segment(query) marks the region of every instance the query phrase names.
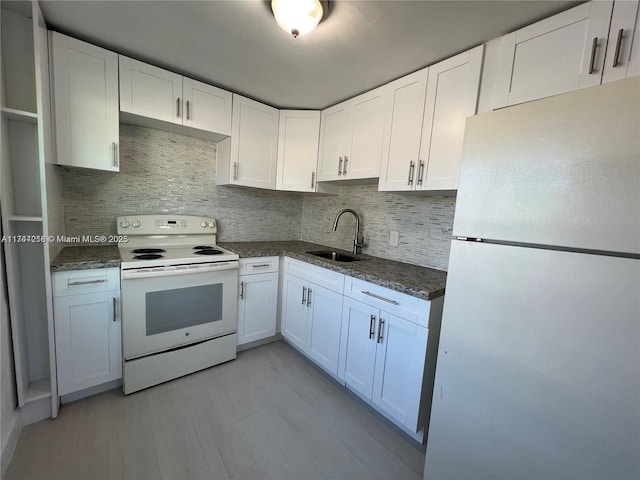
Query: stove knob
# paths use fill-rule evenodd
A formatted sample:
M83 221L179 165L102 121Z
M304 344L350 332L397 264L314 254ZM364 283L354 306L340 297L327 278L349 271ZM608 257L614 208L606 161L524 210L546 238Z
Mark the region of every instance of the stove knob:
M141 226L141 222L138 220L134 220L132 224L133 227L135 228L139 228Z
M126 220L124 220L120 222L120 226L123 228L127 228L131 226L131 224Z
M213 221L209 221L208 224L208 225L210 228L214 228L215 224Z
M200 224L202 228L205 228L207 226L207 222L204 220L202 220L201 224Z

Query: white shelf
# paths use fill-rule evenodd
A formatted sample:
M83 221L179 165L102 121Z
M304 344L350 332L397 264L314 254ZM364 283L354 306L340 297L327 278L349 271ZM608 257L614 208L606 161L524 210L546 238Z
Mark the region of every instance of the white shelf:
M43 220L42 216L17 215L11 215L7 217L9 221L20 222L42 222Z
M36 113L5 107L0 107L0 111L3 117L12 120L25 121L31 123L37 123L38 116Z
M49 397L51 396L51 387L50 378L45 378L40 380L31 382L29 383L25 397L25 404Z

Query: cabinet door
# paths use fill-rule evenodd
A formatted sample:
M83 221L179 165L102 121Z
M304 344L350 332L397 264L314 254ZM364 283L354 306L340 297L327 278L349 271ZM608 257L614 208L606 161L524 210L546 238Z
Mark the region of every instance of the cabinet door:
M387 109L388 91L388 84L368 92L352 99L352 135L350 153L344 157L342 179L358 179L379 177L382 157L385 125L385 116Z
M318 165L318 180L323 181L338 180L342 178L343 170L344 158L350 156L352 115L351 103L347 101L329 108L322 111L321 116L319 160Z
M480 46L448 59L429 68L420 154L415 182L417 190L453 190L457 189L462 154L462 148L466 119L476 113L484 46Z
M496 85L494 108L502 107L546 97L600 84L613 1L602 1L588 2L502 37L500 70Z
M232 113L232 93L221 89L198 81L183 77L183 93L184 99L183 106L184 110L183 117L183 125L224 135L231 135Z
M635 0L615 1L614 5L606 54L602 83L605 83L626 78L630 76L640 75L640 37L638 27L640 20L638 16L638 8L639 2Z
M63 395L121 378L121 329L119 309L120 291L111 291L54 298L54 312L58 382L59 395Z
M316 170L317 166L320 122L320 111L281 110L280 115L278 147L278 156L276 189L281 190L310 192L316 191Z
M373 395L372 400L387 414L417 433L421 392L427 345L427 329L401 318L384 312L380 312L380 322L383 326L378 332L377 341L376 364Z
M303 351L306 350L307 329L308 323L307 319L308 315L307 300L308 290L307 283L297 277L285 274L283 281L282 323L281 332L283 336L294 345Z
M118 95L118 61L117 54L52 31L53 86L54 92L56 143L58 164L112 171L118 171L119 116Z
M120 111L182 125L183 119L182 76L166 70L120 55L119 59L120 73Z
M347 323L342 340L345 344L344 373L339 376L344 379L347 386L367 399L371 399L373 388L374 372L376 357L376 328L378 320L378 310L356 300L345 298L343 321Z
M233 94L232 132L231 141L231 165L233 173L233 184L260 188L275 189L276 183L276 169L279 113L277 109L238 95Z
M307 336L308 354L313 360L333 375L337 375L340 347L343 295L311 283L308 292L307 306L311 311L310 327Z
M266 273L268 274L246 275L240 276L238 314L237 339L238 345L248 343L275 335L277 308L278 273Z
M413 190L416 183L411 181L411 162L415 163L413 169L418 164L427 84L428 69L424 69L390 83L389 86L389 94L391 98L388 103L387 120L387 131L384 136L383 159L380 170L379 191L400 191Z

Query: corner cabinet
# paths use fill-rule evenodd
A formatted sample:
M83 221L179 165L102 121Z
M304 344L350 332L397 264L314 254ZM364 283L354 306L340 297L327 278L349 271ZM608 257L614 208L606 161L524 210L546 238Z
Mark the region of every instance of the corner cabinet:
M278 282L279 257L257 257L259 258L240 259L237 338L237 344L241 345L267 338L275 335L277 314Z
M380 87L322 111L321 118L320 143L318 174L318 181L357 180L375 178L379 176L382 155L388 95L388 84Z
M344 279L344 275L286 257L284 261L284 269L282 299L282 325L281 332L284 338L304 354L308 356L331 375L337 376L339 359Z
M638 0L618 1L601 0L588 2L502 37L499 69L494 92L494 108L499 108L568 92L623 78L637 70L638 52L633 51L631 44L639 41L633 36L637 23Z
M318 155L318 147L320 123L320 111L295 110L279 110L279 136L278 141L276 190L311 192L316 192L316 175Z
M389 86L391 99L387 110L388 126L384 138L383 160L380 170L379 191L415 191L432 192L453 191L457 188L466 118L476 113L484 47L480 46L392 82Z
M217 185L227 184L247 186L274 190L276 186L276 174L279 116L279 110L239 95L233 94L233 106L231 138L226 139L218 144L217 177Z
M119 171L119 111L118 88L118 57L115 53L55 32L51 32L51 57L53 68L53 95L55 115L55 130L58 164L111 171Z
M120 294L120 272L118 268L60 272L53 273L54 314L58 385L58 393L63 396L113 381L122 378Z
M119 55L120 80L120 108L124 119L132 123L140 123L148 126L165 129L171 124L190 128L195 130L181 129L176 131L185 134L200 132L200 135L217 141L231 135L232 94L224 90L124 56Z

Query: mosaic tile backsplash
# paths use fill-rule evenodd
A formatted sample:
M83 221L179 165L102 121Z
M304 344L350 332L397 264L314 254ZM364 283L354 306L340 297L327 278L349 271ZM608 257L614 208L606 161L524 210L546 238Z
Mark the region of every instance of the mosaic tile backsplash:
M213 217L218 220L218 241L269 240L299 240L302 208L302 196L297 194L224 186L219 187L215 185L216 144L211 141L148 128L120 124L120 173L63 167L62 173L64 226L66 236L116 234L116 217L120 215L170 213Z
M216 144L210 141L143 127L120 124L120 173L63 167L56 167L61 180L64 233L69 236L84 235L108 235L116 233L116 217L120 215L170 213L215 217L218 221L218 241L303 240L351 250L355 223L350 214L342 215L336 233L331 230L336 213L343 208L352 208L361 215L361 232L366 239L364 253L443 270L447 268L455 202L455 197L425 197L377 191L377 185L354 185L340 187L338 196L321 196L215 185ZM389 234L391 230L399 231L399 246L389 246Z

